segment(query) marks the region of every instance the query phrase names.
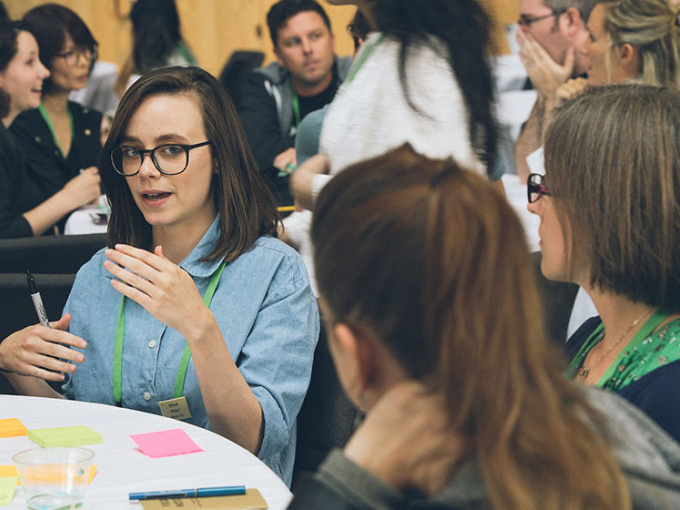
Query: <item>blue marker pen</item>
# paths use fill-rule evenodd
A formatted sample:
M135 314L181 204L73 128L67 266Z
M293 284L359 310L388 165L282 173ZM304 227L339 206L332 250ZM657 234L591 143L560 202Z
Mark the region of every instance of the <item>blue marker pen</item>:
M188 498L209 497L235 495L242 495L246 494L246 490L245 486L224 486L218 487L179 490L161 491L156 491L133 493L129 493L129 500L139 500L169 498Z

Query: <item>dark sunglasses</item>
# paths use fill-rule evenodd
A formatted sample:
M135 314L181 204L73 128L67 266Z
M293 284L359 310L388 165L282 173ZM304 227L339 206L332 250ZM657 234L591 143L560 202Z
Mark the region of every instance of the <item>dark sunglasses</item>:
M541 196L545 195L550 196L551 192L543 183L544 175L533 173L529 175L527 182L527 197L529 203L533 203L537 201Z

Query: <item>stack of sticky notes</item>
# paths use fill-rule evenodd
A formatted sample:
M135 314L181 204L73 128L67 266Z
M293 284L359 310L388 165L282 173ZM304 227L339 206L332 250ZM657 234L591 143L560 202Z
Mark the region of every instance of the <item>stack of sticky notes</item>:
M159 458L205 451L192 440L183 429L179 428L170 430L148 433L132 435L130 436L138 446L140 451L151 458Z
M35 429L28 431L28 438L40 446L47 447L63 446L64 447L88 445L102 443L102 436L87 426L68 426L66 427L58 427Z
M23 436L27 435L27 428L19 419L13 418L8 419L0 419L0 438Z

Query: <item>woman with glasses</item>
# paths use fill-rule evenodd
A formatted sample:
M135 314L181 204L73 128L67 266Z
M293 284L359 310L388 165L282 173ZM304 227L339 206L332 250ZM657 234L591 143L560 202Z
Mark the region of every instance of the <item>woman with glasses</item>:
M677 508L680 500L680 448L648 418L614 394L579 387L563 379L543 333L539 299L521 224L505 199L484 178L449 161L431 160L406 147L344 169L320 194L315 211L312 234L321 307L328 330L329 343L341 383L351 400L368 414L343 451L332 452L314 478L298 485L290 510L295 509L539 509L646 509Z
M41 184L32 179L27 171L26 156L14 136L8 129L20 113L39 106L44 81L50 73L40 62L37 41L23 23L2 22L0 26L0 116L2 120L0 127L0 220L0 238L28 237L49 232L57 222L78 207L99 197L100 179L96 173L86 172L70 179L54 194L46 193Z
M589 320L568 340L567 349L571 363L566 373L570 379L617 392L644 411L676 439L680 439L680 280L680 93L675 89L641 85L610 85L591 89L558 109L545 140L545 177L531 175L529 181L529 211L539 215L543 274L549 279L573 282L585 288L600 316Z
M256 454L289 484L291 480L296 441L296 418L308 387L319 325L317 307L304 266L296 252L274 237L279 219L273 199L259 175L236 112L220 82L201 69L175 67L150 72L134 84L122 98L101 158L102 177L112 208L108 231L110 248L100 251L79 271L59 326L71 332L64 345L48 341L34 343L5 340L0 346L0 368L31 377L7 376L19 393L57 397L44 380L63 381L66 398L117 405L182 419L217 432Z
M12 131L19 139L28 162L30 177L42 187L47 194L54 194L70 179L84 172L96 174L101 149L100 128L102 117L99 112L85 108L69 99L69 92L85 87L97 56L97 43L83 21L71 9L55 4L45 4L31 10L24 15L23 21L35 35L39 45L41 62L52 73L44 83L41 103L37 109L28 111L17 117L12 126Z

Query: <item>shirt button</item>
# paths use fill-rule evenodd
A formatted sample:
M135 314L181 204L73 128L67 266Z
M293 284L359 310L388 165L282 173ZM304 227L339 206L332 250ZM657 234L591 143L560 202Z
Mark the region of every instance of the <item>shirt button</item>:
M154 348L156 346L156 342L155 340L151 340L148 345L149 345L149 348Z
M148 392L144 392L143 395L144 400L149 401L151 399L151 395L150 392L146 391Z
M35 136L34 139L37 143L40 143L41 142L41 138L39 136Z

